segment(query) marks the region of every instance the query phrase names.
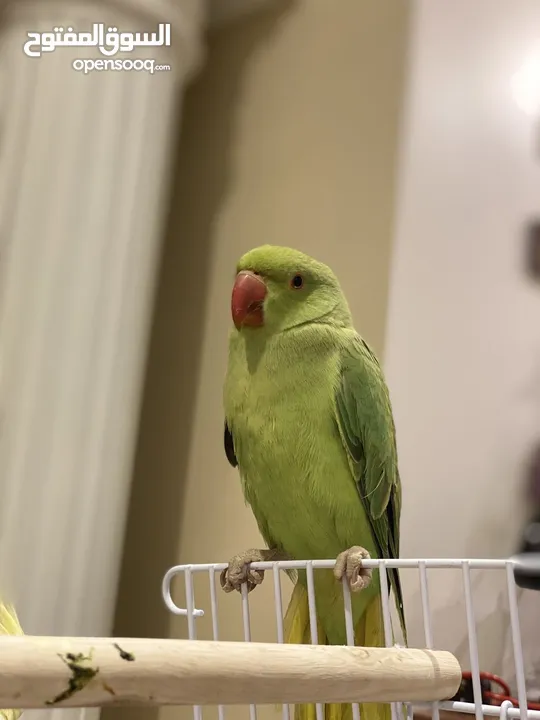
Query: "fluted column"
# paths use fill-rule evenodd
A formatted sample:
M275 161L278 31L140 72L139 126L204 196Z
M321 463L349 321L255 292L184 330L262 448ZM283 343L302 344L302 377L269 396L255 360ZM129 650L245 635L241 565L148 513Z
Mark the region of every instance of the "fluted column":
M203 19L203 0L52 3L45 0L30 4L20 0L5 7L0 48L0 367L0 581L14 596L27 633L91 635L108 634L111 628L140 399L161 229L164 217L172 139L177 135L178 107L186 80L200 62L200 26ZM74 58L104 58L97 50L62 47L33 59L22 53L27 31L46 32L57 26L84 31L101 22L125 31L153 32L159 23L171 23L171 46L134 50L123 58L154 58L158 64L170 64L170 72L74 71Z

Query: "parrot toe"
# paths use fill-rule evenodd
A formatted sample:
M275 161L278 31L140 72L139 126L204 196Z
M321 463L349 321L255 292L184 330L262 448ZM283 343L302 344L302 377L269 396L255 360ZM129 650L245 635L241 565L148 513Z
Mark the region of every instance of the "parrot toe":
M220 583L223 590L228 593L234 590L241 592L242 584L247 584L248 592L251 592L256 586L261 584L264 578L264 571L250 568L250 563L257 562L261 562L266 559L262 551L258 550L248 550L243 553L235 556L229 561L228 566L220 575Z
M362 561L370 558L368 551L359 546L354 546L338 555L334 569L334 575L337 580L342 580L346 575L351 591L358 592L368 587L372 578L372 569L362 567Z

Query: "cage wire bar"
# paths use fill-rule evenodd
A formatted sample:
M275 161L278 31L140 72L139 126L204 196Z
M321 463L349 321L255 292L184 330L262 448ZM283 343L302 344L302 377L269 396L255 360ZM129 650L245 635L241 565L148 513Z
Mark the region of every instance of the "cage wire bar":
M387 648L393 645L387 572L389 568L418 570L423 621L425 649L433 649L433 632L429 598L428 570L441 569L460 569L462 575L474 702L438 701L431 704L433 720L439 720L441 710L472 714L478 720L484 717L498 717L502 720L540 720L540 710L528 710L514 568L516 562L511 559L401 559L393 560L371 559L362 562L364 567L380 570L380 576L385 644ZM472 570L497 570L505 572L516 679L518 709L509 701L504 701L500 706L483 704L482 699L478 645L470 574ZM193 574L206 573L209 579L213 640L219 640L218 605L215 576L227 568L227 563L213 564L189 564L172 567L163 578L162 593L165 604L171 613L187 618L189 640L197 640L196 619L205 615L204 610L196 606L193 583ZM312 644L318 644L314 582L314 572L318 570L331 570L336 560L307 560L303 561L277 561L251 563L253 569L271 571L273 576L275 608L278 643L284 643L283 609L281 591L281 573L288 570L302 570L306 571L310 627ZM344 610L347 644L354 647L354 632L350 588L345 580L343 586ZM241 604L245 642L251 642L250 601L246 584L241 592ZM171 597L171 581L178 576L184 576L186 608L179 607ZM316 704L316 720L324 720L324 705ZM398 720L400 703L392 703L392 720ZM289 705L283 704L283 720L290 720L291 712ZM360 720L359 704L352 704L353 720ZM202 720L202 707L194 706L194 720ZM250 720L257 720L256 705L250 705ZM225 706L218 706L219 720L225 720ZM413 707L407 703L407 718L413 718Z

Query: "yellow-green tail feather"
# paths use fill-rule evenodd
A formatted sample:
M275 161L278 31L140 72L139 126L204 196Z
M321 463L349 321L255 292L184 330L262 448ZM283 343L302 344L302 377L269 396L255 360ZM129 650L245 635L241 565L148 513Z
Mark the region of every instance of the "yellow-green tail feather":
M285 642L297 644L309 644L311 640L309 621L308 595L304 586L297 582L294 588L284 621L284 628ZM355 645L362 646L384 646L384 633L380 599L377 595L372 601L355 629ZM360 708L361 720L390 720L391 710L389 704L361 703ZM325 709L325 720L352 720L352 706L348 704L326 704ZM295 720L316 720L315 704L295 705ZM318 622L318 638L319 644L328 644L322 624Z
M0 600L0 635L19 636L25 635L19 622L17 614L14 607L10 604L6 605ZM5 709L0 711L0 717L3 720L17 720L21 714L21 710Z

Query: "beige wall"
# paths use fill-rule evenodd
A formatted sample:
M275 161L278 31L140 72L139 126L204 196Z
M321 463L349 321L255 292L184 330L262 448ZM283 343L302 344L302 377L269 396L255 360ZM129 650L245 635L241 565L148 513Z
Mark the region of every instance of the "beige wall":
M360 331L382 353L386 314L397 136L404 70L408 3L391 0L293 0L273 3L273 7L209 38L208 64L186 97L177 179L157 305L116 626L116 635L185 636L185 623L167 616L160 599L160 580L167 567L178 562L226 561L234 552L262 544L249 510L244 505L236 472L227 465L222 446L221 387L226 365L230 291L237 257L252 246L268 242L291 245L328 261L340 275ZM275 629L271 582L251 596L253 640L275 640ZM220 595L221 637L242 640L240 597ZM197 585L197 603L209 609L205 585ZM207 618L198 621L199 637L211 637ZM151 711L129 712L129 717L151 717ZM162 717L189 712L163 709Z

